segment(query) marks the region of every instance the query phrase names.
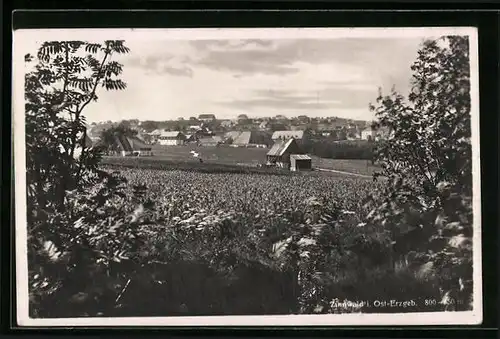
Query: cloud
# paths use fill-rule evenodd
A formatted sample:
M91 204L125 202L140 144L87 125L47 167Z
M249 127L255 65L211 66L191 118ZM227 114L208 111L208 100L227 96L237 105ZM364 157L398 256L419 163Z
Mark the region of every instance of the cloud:
M379 86L388 89L394 84L403 92L408 88L408 80L411 75L410 66L415 58L419 42L415 39L352 39L303 39L299 40L285 39L266 40L258 39L236 40L219 40L131 41L132 51L123 61L124 67L123 79L130 85L124 93L114 93L102 95L99 111L114 112L119 115L137 116L137 112L152 119L163 119L192 116L207 111L213 112L220 118L231 118L243 113L253 116L266 116L280 114L291 116L304 114L312 116L338 116L369 119L372 115L367 106L377 98ZM103 116L96 111L95 116Z
M410 60L414 59L419 41L415 39L370 39L353 38L349 39L282 39L272 40L256 39L234 40L207 40L173 41L164 44L160 43L156 51L149 44L147 56L134 56L127 61L131 66L144 68L149 73L166 74L193 77L200 68L229 73L234 79L241 79L258 75L268 75L282 77L300 73L305 67L315 67L326 66L335 67L337 72L357 74L362 70L364 79L386 77L381 85L390 86L394 84L404 87ZM135 50L141 51L139 47ZM398 49L398 53L393 52Z
M191 43L200 53L199 58L195 61L197 65L218 71L235 72L234 77L239 78L251 75L260 74L285 75L296 73L300 70L292 65L294 59L288 59L279 53L276 53L278 42L276 41L256 39L247 39L245 40L215 40L193 41Z
M155 74L159 75L168 74L175 76L193 77L193 69L189 65L193 62L189 56L182 54L167 54L159 52L141 56L137 55L131 56L124 60L124 64L128 67L138 68L144 70L148 75Z
M296 67L297 63L314 65L329 64L345 65L350 67L357 66L371 70L374 75L378 74L382 68L385 72L388 68L392 72L394 82L401 74L401 67L407 70L409 61L414 59L420 40L404 38L394 39L373 39L352 38L348 39L306 39L290 40L286 39L278 40L215 40L195 41L191 42L192 46L202 54L195 62L199 65L220 71L235 72L234 77L239 78L256 74L288 75L301 71ZM398 53L393 52L398 49Z
M226 106L237 109L242 109L251 110L254 108L263 108L286 109L303 110L320 109L324 109L332 107L332 105L325 102L303 102L301 98L297 100L290 100L286 101L271 99L259 99L239 100L235 100L227 102L219 102L218 104L222 106Z
M230 50L224 51L211 51L204 57L197 61L197 64L207 67L214 70L226 71L239 73L240 75L271 74L284 75L296 73L300 70L291 65L291 61L284 60L281 56L268 51L258 50L250 50L244 51Z
M176 76L183 76L192 77L193 75L193 71L192 69L188 67L184 67L178 68L165 65L164 65L162 69L162 72L170 74Z
M191 46L201 51L221 50L240 49L238 50L247 49L251 49L268 48L274 45L274 41L270 40L254 39L244 39L242 40L194 40L190 41Z
M339 103L339 101L327 99L319 100L318 96L313 94L302 94L298 91L284 90L268 90L258 89L253 92L252 99L238 99L230 101L226 101L218 102L219 105L241 109L264 108L292 109L296 110L313 109L325 109L333 106Z

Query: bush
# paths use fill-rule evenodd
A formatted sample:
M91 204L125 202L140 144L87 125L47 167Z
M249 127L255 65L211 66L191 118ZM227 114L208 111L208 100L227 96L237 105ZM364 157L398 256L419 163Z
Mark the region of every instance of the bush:
M306 152L322 158L335 159L350 159L371 160L373 157L374 142L364 141L339 141L317 140L311 140L304 144L304 149Z
M377 157L382 166L382 173L391 179L383 189L372 197L371 205L373 209L368 216L367 222L384 226L392 236L395 258L407 257L410 252L417 252L417 257L436 269L441 291L441 302L449 309L463 310L471 308L472 288L472 161L470 111L469 43L466 37L450 36L424 43L413 66L413 88L407 100L394 90L387 96L380 95L377 100L378 107L371 107L377 116L379 125L387 127L393 131L392 136L377 147ZM460 301L450 305L447 300Z

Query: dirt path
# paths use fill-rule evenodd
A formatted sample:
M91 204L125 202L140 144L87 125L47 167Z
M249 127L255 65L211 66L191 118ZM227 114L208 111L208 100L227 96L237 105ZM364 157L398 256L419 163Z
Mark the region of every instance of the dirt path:
M337 170L320 168L314 168L315 170L329 172L342 174L354 176L366 178L370 178L371 180L372 176L370 175L366 175L349 172Z

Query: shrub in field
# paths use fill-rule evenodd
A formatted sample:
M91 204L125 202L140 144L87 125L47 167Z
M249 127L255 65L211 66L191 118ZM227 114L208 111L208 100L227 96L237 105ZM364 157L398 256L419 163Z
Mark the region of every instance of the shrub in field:
M317 140L307 140L303 146L305 151L322 158L333 159L355 159L372 160L373 154L374 142L368 141L333 141L321 139Z
M394 254L399 258L406 256L411 252L417 263L431 267L440 281L442 309L465 309L470 307L472 291L472 161L470 111L469 41L466 37L448 36L437 40L425 41L413 66L413 87L407 100L394 90L387 96L380 95L375 106L370 107L376 114L379 125L389 127L393 132L390 138L378 146L377 156L382 166L382 173L391 179L383 190L373 195L371 203L373 209L368 216L368 222L384 226L392 237Z

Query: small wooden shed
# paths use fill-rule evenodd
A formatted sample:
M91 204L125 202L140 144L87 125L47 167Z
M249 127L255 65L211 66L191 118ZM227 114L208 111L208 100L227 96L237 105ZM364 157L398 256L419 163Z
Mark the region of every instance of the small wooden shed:
M291 154L290 157L290 170L293 171L308 171L312 169L312 159L308 155L302 154Z
M298 154L303 153L294 138L292 138L287 141L277 140L267 154L267 164L272 165L276 165L277 167L290 169L290 154Z

